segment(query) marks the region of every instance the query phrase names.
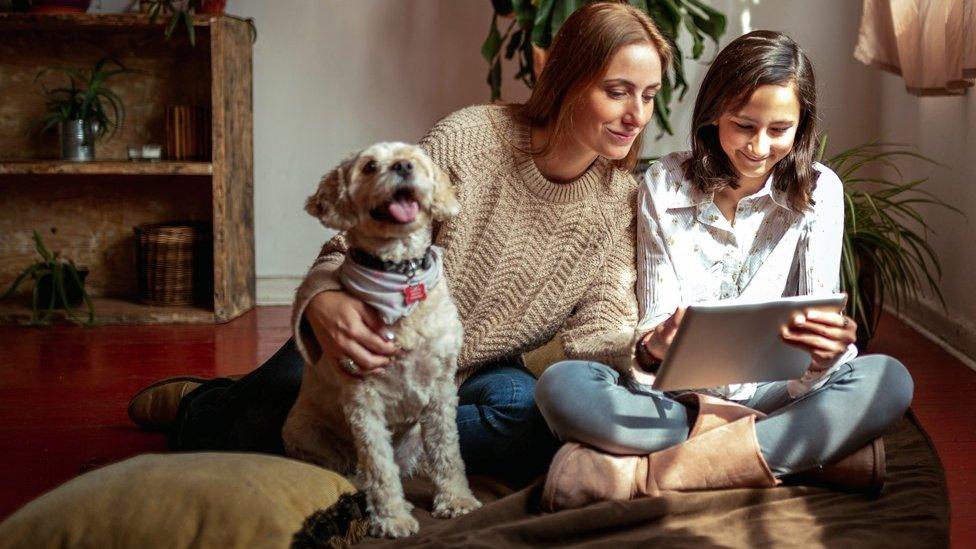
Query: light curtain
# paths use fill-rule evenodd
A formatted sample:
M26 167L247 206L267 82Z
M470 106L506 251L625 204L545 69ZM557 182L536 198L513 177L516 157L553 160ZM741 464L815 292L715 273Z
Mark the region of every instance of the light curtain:
M863 0L863 11L858 40L854 55L861 62L902 76L908 92L917 95L957 95L965 93L976 81L976 0Z

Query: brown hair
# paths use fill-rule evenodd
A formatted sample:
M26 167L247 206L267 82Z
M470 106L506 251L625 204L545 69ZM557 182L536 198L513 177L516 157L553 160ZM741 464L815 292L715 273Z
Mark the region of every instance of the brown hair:
M628 4L615 2L595 2L583 6L570 15L559 29L548 52L548 57L529 98L524 104L512 106L516 119L532 127L543 127L551 124L552 130L545 146L541 150L525 151L534 156L545 155L564 136L572 132L572 115L584 91L600 78L615 53L623 47L637 43L649 43L656 49L661 61L663 75L669 69L672 57L672 48L646 13ZM613 162L619 168L632 169L639 157L644 130L642 129L625 158Z
M697 96L692 123L692 156L684 166L686 175L699 190L709 194L727 187L738 188L738 174L721 147L716 122L725 113L742 109L757 88L764 85L792 85L800 104L800 117L791 152L773 167L773 180L778 190L785 191L792 209L799 213L810 208L818 174L812 167L817 141L816 85L812 64L801 48L787 35L775 31L757 30L735 39L720 52L709 68Z

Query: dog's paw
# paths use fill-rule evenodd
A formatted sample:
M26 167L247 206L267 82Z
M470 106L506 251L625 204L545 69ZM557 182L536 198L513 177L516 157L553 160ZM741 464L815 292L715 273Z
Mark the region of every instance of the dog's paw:
M385 516L375 516L371 517L370 535L377 537L399 538L415 534L419 529L419 524L415 518L408 514L403 515Z
M434 507L432 513L433 516L439 518L454 518L465 514L481 507L483 505L469 491L458 493L438 493L434 499Z

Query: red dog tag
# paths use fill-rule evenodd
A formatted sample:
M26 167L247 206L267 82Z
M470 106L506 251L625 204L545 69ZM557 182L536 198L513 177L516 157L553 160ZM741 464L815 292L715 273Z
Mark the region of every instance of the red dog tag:
M425 284L421 283L409 285L403 289L404 296L406 305L409 305L416 302L425 300L427 297Z

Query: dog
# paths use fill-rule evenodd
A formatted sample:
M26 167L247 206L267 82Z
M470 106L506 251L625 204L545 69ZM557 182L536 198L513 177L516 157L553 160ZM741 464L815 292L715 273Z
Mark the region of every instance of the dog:
M321 180L317 192L308 198L305 210L328 227L345 232L350 248L339 275L346 290L377 308L402 350L383 374L360 379L344 373L357 367L347 358L336 362L324 356L316 365L306 365L299 395L281 432L287 454L347 474L355 473L354 481L365 492L371 516L370 533L375 536L400 537L416 533L419 527L404 496L400 477L423 471L434 484L433 516L443 518L456 517L480 507L467 482L456 427L457 388L455 378L462 341L462 327L446 281L441 274L441 250L431 245L433 223L455 216L460 208L449 179L420 148L406 143L377 143L349 157Z

